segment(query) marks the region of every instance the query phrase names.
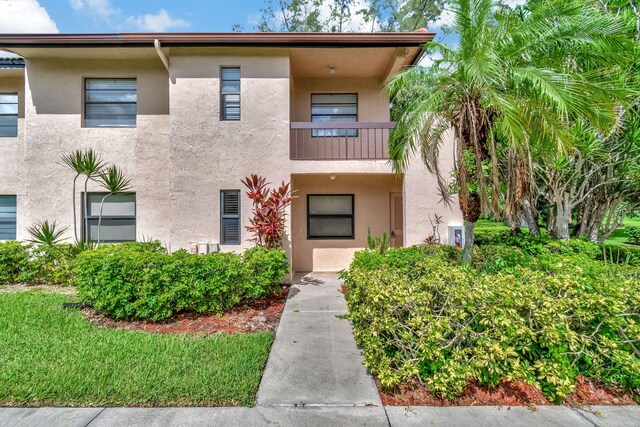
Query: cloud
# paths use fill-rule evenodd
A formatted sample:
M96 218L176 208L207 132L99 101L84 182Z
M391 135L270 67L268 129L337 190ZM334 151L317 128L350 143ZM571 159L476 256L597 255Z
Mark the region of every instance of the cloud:
M147 14L134 17L132 15L125 20L125 24L133 26L141 31L158 32L164 32L176 28L185 28L190 26L190 23L180 18L172 18L168 12L164 9L160 9L157 14Z
M5 0L0 2L0 33L58 33L59 31L55 23L48 13L45 8L40 5L38 1L34 0Z
M73 10L80 12L84 12L94 16L108 21L111 17L119 15L121 11L111 5L110 0L70 0L70 4Z
M121 9L117 8L112 5L111 0L69 0L72 9L78 12L86 14L94 18L104 21L111 27L118 31L130 31L163 32L176 28L187 28L191 24L182 18L173 18L167 10L161 9L155 14L152 13L134 16L125 16Z

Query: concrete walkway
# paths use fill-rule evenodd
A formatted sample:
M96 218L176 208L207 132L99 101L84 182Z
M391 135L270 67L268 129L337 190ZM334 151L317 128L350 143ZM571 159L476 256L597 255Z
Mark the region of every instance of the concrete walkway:
M257 406L252 408L0 408L0 427L34 427L207 426L438 426L533 426L640 427L640 406L614 407L592 407L581 410L560 406L537 407L534 411L524 407L383 407L374 384L362 364L362 358L351 332L350 323L335 316L346 313L346 306L336 274L316 274L296 277L286 305L259 390Z
M363 358L353 337L350 322L337 316L346 314L347 308L337 274L322 274L296 275L283 313L258 393L257 405L271 407L304 406L327 407L359 407L372 406L381 407L381 402L375 385L362 364Z

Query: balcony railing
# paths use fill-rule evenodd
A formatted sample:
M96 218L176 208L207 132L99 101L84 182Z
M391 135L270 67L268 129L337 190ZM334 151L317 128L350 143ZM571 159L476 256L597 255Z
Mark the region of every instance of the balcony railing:
M389 134L395 124L391 122L355 122L343 123L294 122L290 123L291 135L290 158L294 160L372 160L389 158L388 148Z

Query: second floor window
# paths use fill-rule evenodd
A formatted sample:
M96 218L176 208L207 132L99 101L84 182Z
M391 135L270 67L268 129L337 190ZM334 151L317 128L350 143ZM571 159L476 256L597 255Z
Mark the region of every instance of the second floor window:
M18 96L16 93L10 94L4 94L0 93L0 137L17 137L18 121Z
M357 122L357 94L354 93L350 94L311 94L311 121L319 123L334 123ZM312 137L357 136L357 129L312 129Z
M137 102L137 88L136 79L95 79L85 79L85 90L84 123L84 127L136 127Z
M221 120L230 121L239 121L241 117L240 88L241 79L239 67L223 67L221 70Z

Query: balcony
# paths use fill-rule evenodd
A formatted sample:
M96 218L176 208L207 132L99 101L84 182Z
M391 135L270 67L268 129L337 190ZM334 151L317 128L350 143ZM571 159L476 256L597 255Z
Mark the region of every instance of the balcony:
M391 122L347 122L343 123L291 122L290 126L291 132L290 160L384 160L389 158L388 148L389 134L395 123Z

